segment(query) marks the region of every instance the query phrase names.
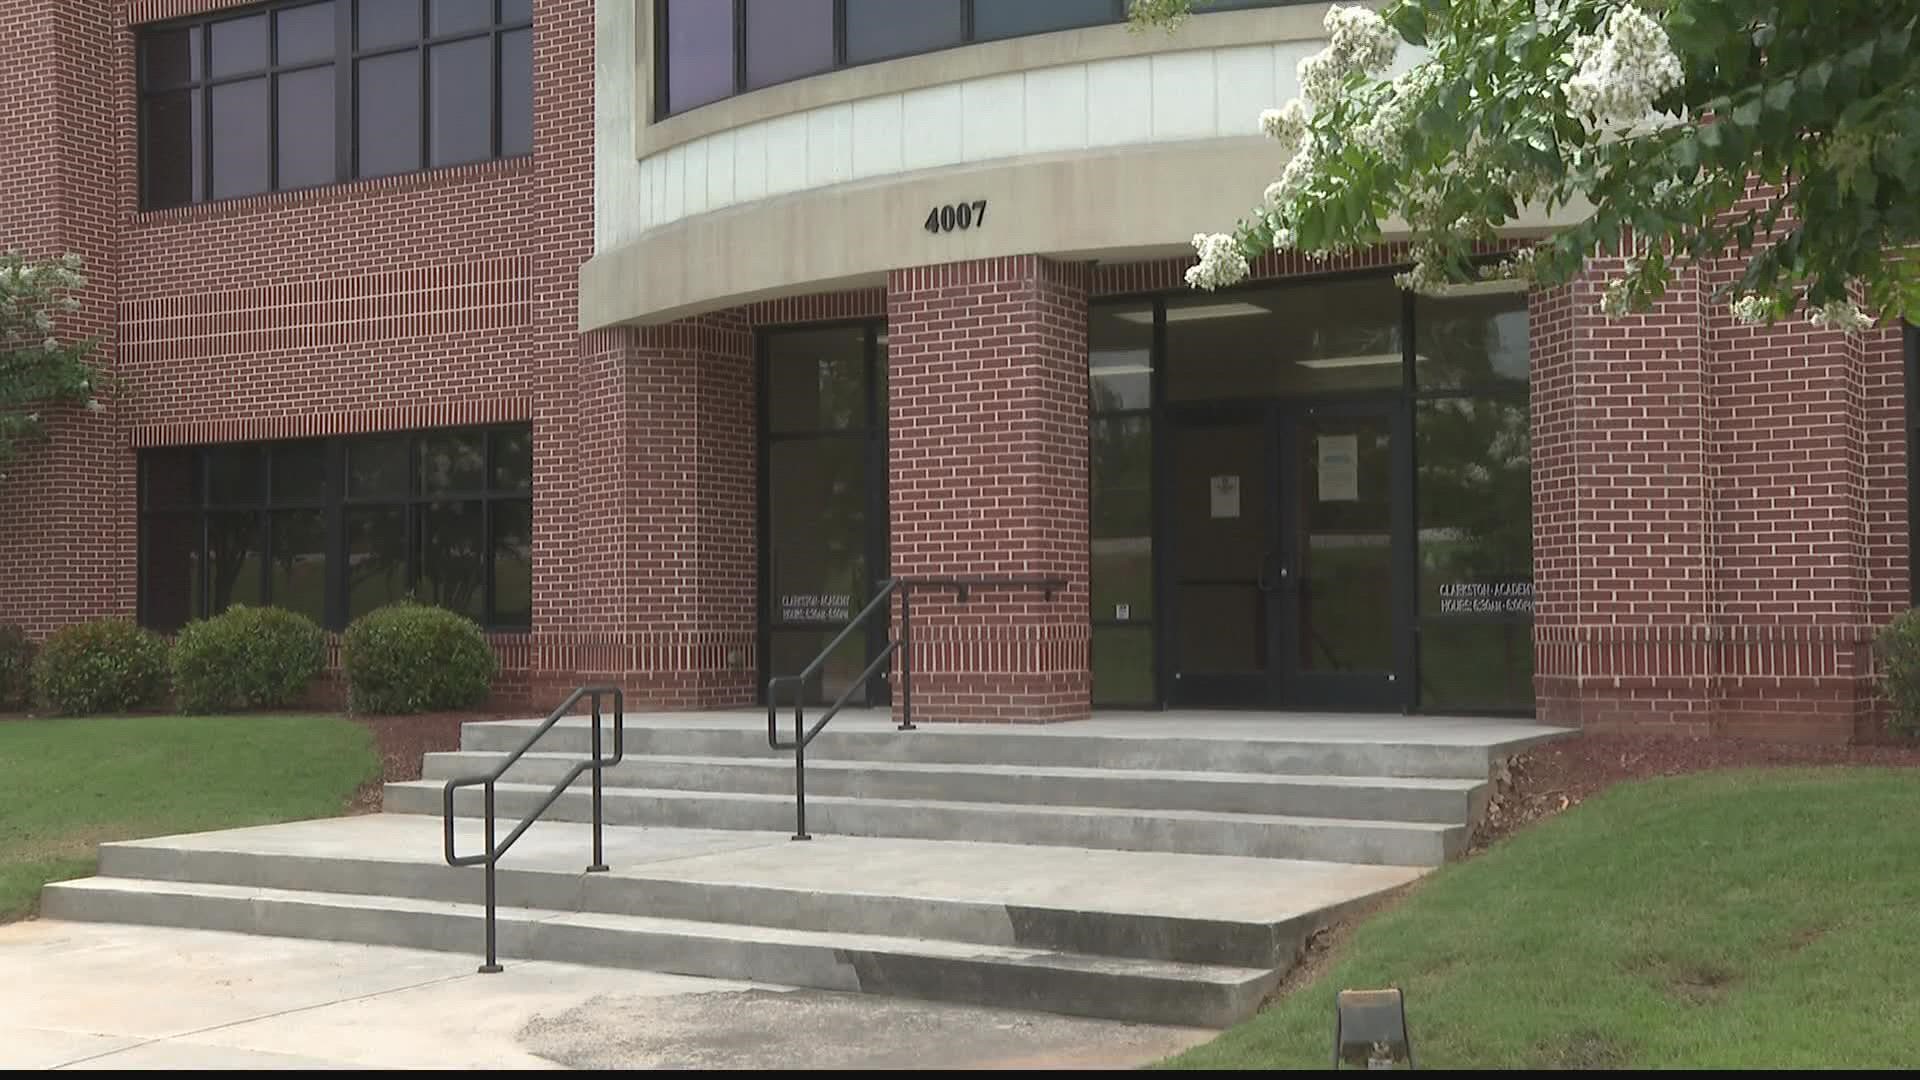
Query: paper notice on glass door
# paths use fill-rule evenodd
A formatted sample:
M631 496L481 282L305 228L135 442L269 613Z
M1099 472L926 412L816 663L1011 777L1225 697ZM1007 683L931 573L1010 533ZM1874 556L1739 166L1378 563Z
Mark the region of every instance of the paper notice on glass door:
M1318 500L1325 501L1358 501L1358 435L1322 435L1318 437Z
M1240 477L1236 475L1218 475L1210 478L1210 498L1211 518L1239 518L1241 511L1240 488Z

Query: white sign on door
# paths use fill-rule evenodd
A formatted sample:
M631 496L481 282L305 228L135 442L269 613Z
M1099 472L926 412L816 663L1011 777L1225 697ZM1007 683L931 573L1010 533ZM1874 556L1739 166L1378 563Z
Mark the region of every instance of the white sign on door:
M1219 475L1210 478L1211 518L1238 518L1240 514L1240 477L1236 475Z
M1358 436L1353 434L1343 435L1322 435L1318 437L1318 500L1323 501L1355 501L1359 500L1358 485Z

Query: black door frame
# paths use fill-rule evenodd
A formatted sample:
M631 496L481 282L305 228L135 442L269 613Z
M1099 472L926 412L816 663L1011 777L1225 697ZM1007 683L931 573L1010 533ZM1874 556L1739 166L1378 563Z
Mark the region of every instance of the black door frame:
M1411 403L1403 392L1395 390L1343 396L1251 399L1228 402L1168 403L1161 408L1169 460L1176 431L1184 427L1259 424L1267 479L1258 490L1241 490L1242 500L1259 500L1249 511L1264 516L1267 543L1257 584L1261 592L1263 639L1255 646L1265 657L1265 670L1257 675L1190 673L1180 671L1178 586L1183 583L1247 584L1241 579L1177 578L1173 521L1163 518L1155 554L1155 578L1167 584L1160 602L1157 649L1167 673L1162 698L1166 706L1410 711L1414 703L1414 617L1413 452ZM1389 587L1393 669L1383 673L1303 672L1299 667L1301 556L1296 515L1304 469L1297 433L1304 420L1343 416L1383 418L1390 434L1390 561L1394 578ZM1157 499L1170 516L1173 499ZM1160 476L1170 476L1170 460L1162 463Z

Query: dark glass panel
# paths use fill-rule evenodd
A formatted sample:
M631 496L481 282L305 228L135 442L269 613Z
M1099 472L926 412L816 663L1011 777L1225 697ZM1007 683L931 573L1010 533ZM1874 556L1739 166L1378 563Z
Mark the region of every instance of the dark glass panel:
M848 63L859 63L932 50L960 44L963 38L961 0L846 0L846 46Z
M1175 297L1166 302L1167 392L1171 401L1398 388L1403 384L1402 293L1388 280L1382 278Z
M211 196L216 199L259 193L270 188L271 140L268 80L263 77L214 86L211 90L212 160Z
M1486 617L1530 618L1532 606L1531 464L1527 406L1520 400L1459 398L1422 401L1416 404L1417 535L1420 569L1419 612L1451 622Z
M276 504L322 500L326 494L326 443L317 440L276 444L271 449L272 488L271 499Z
M333 0L279 11L275 17L276 49L275 62L281 66L331 59L337 50L335 35L336 21Z
M198 517L190 513L164 513L147 516L144 521L145 545L141 567L144 625L162 632L176 630L195 616L199 586L199 557L201 542Z
M864 670L870 660L865 636L857 632L832 653L817 678L806 687L805 699L809 704L820 705L836 700ZM807 667L833 639L838 629L816 630L775 629L770 634L769 672L773 675L796 675ZM857 706L866 704L865 695L856 693L849 704ZM783 690L783 704L791 704L792 690Z
M531 153L533 148L532 86L532 30L521 30L503 34L500 39L500 47L501 155L509 157Z
M1425 620L1420 641L1421 707L1430 712L1450 709L1530 711L1534 706L1532 625L1528 622L1509 620L1463 623L1447 620Z
M405 598L408 593L406 547L406 509L396 506L348 509L344 516L347 551L346 575L349 619Z
M867 599L866 477L867 447L865 440L825 438L777 442L769 447L770 553L770 589L775 623L844 623Z
M216 615L234 604L259 605L262 601L261 590L260 513L249 512L211 512L206 516L207 530L208 616Z
M212 24L209 63L209 73L213 78L265 69L268 65L268 28L266 15L219 21Z
M1525 286L1503 282L1468 287L1463 295L1417 298L1415 315L1416 379L1420 389L1427 389L1524 385L1528 378L1529 326Z
M420 437L420 493L425 494L439 494L453 492L478 492L486 486L487 468L484 434L478 431L426 433Z
M484 504L476 501L426 503L419 508L419 566L416 596L421 602L446 608L480 621L484 618L485 559L486 548Z
M493 624L503 626L526 626L531 624L532 592L532 509L530 501L506 500L492 504L492 534L494 599Z
M491 83L492 41L481 36L431 48L429 58L431 118L430 122L431 164L437 167L485 159L492 156Z
M187 508L197 504L197 454L188 448L147 451L143 456L145 483L142 505L144 509Z
M336 108L333 66L323 66L277 76L278 92L276 107L278 115L278 188L289 189L332 183L339 179L335 152Z
M196 27L145 32L141 37L142 88L148 90L172 87L198 80L202 74L199 52L200 35Z
M758 88L829 70L834 66L834 33L833 0L745 0L745 55L747 88Z
M532 17L532 0L501 0L501 23L509 25L519 23L531 22Z
M262 455L258 444L210 448L206 451L208 472L208 502L213 505L255 505L263 503L265 498Z
M1152 444L1150 418L1141 416L1096 419L1091 432L1092 500L1091 528L1093 617L1097 620L1149 620L1153 614L1151 488Z
M1298 669L1309 672L1384 672L1393 670L1392 445L1390 420L1380 415L1351 417L1328 416L1303 419L1295 426L1298 504L1287 516L1294 535L1298 622L1292 635Z
M974 39L983 41L1084 26L1116 21L1115 6L1110 0L974 0ZM1195 11L1203 12L1209 9L1204 5L1196 5Z
M439 36L487 28L493 24L493 0L429 0L429 30L432 35Z
M1095 305L1089 311L1089 367L1092 409L1097 413L1151 407L1151 352L1153 333L1153 307L1151 303L1133 303L1125 306Z
M278 510L271 514L270 529L269 595L274 606L306 615L318 622L325 618L325 595L327 558L325 512L319 509Z
M420 5L419 0L357 0L357 44L361 50L419 40L421 34Z
M202 168L202 137L201 90L183 90L151 96L144 103L144 141L142 160L146 181L147 207L156 209L185 205L205 198L205 189Z
M667 21L665 38L667 89L666 112L678 112L728 96L734 90L734 36L732 0L665 0Z
M371 177L416 171L420 168L421 117L419 52L408 51L360 61L358 68L358 176Z
M351 440L347 447L348 475L348 497L359 498L404 496L409 493L408 465L408 440L404 435Z
M855 326L780 332L768 336L769 419L771 430L781 433L864 428L867 424L865 328Z
M493 491L516 492L531 491L532 465L532 435L529 427L496 430L492 433L493 467L490 486Z
M1264 672L1268 667L1266 613L1267 607L1263 592L1254 584L1181 583L1177 591L1177 639L1181 670L1186 673L1241 674Z
M1150 705L1154 698L1154 640L1152 630L1145 628L1095 627L1092 632L1091 655L1092 677L1092 702L1097 705Z

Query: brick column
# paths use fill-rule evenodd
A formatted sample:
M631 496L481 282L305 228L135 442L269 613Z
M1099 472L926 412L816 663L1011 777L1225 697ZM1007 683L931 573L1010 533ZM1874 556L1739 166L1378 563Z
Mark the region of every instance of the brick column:
M557 653L541 666L584 679L613 681L628 690L634 705L669 708L733 707L753 702L755 615L754 397L751 331L738 316L709 316L656 327L599 331L583 338L580 437L580 506L571 528L575 609L548 639Z
M1533 407L1537 686L1540 719L1598 729L1844 742L1862 732L1875 709L1867 645L1874 625L1901 605L1885 571L1895 568L1904 589L1905 562L1893 516L1868 509L1904 497L1898 422L1900 360L1896 333L1819 333L1803 320L1761 328L1738 325L1708 293L1731 269L1683 276L1655 311L1618 320L1600 314L1597 302L1619 264L1603 262L1570 286L1534 297Z
M1051 601L1036 591L982 590L965 603L924 592L913 598L915 720L1048 721L1085 717L1090 703L1088 583L1088 449L1085 267L1023 256L899 270L888 281L891 567L902 577L1053 576L1069 583Z
M112 367L118 251L114 236L125 164L114 157L115 94L133 78L113 43L118 16L108 0L10 0L0 21L0 102L0 147L6 147L7 167L0 171L0 244L41 258L74 251L85 258L90 282L80 312L62 322L62 332L103 338L95 361ZM0 623L20 624L35 638L79 619L135 614L134 459L121 433L118 405L102 414L68 407L49 418L50 443L28 449L0 481Z

